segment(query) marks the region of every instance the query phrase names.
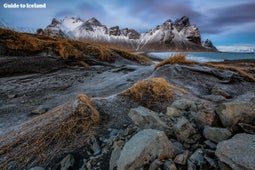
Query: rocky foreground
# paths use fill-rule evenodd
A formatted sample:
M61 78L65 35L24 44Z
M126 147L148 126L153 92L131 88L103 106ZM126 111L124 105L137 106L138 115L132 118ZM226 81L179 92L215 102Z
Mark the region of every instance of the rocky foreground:
M108 53L116 56L113 61L105 61L97 57L97 53L87 51L88 57L74 58L64 58L50 44L46 55L42 51L31 53L13 49L1 38L1 44L2 52L0 58L0 132L0 169L63 169L116 169L120 170L127 169L172 169L255 169L255 82L254 61L243 61L216 63L197 63L178 56L156 64L142 57L144 62L139 62L142 56L123 57L124 53L114 49L114 53ZM111 47L106 48L112 52Z

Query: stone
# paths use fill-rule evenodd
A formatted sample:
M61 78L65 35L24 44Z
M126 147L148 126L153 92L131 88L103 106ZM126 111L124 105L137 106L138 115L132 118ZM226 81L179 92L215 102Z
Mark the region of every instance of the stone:
M205 140L207 141L204 141L205 145L209 147L211 149L216 149L216 144L209 140Z
M175 108L179 110L186 111L192 111L196 112L197 111L197 107L194 101L187 99L178 99L180 100L175 100L171 105L171 107Z
M251 134L255 134L255 126L253 126L249 124L242 123L238 123L238 124L244 131L245 132Z
M101 148L98 141L94 135L91 135L88 139L87 144L91 147L89 148L93 151L93 155L97 155L101 153Z
M204 159L203 152L201 149L197 149L190 157L188 160L188 170L191 170L204 169L204 167L206 163Z
M210 166L214 168L219 169L219 168L217 163L218 162L213 159L205 155L204 157L207 162L208 162Z
M184 152L184 149L181 143L177 141L175 141L174 143L173 141L174 148L175 146L176 154L180 154Z
M211 90L211 94L214 95L220 95L228 99L232 98L230 97L232 96L221 88L217 86L214 86Z
M110 166L109 169L111 170L115 170L113 169L117 167L117 162L120 156L121 151L121 147L117 145L115 145L113 151L112 150L109 166Z
M166 115L170 117L177 116L181 116L181 114L179 110L177 108L173 107L167 107L167 110Z
M255 119L255 102L251 101L231 101L233 102L228 102L224 103L221 105L219 107L216 111L224 127L231 127L237 124L238 123L246 123L250 124L254 123Z
M187 149L184 153L180 154L175 157L174 162L181 165L185 165L187 163L188 155L189 157L189 152Z
M146 129L148 128L160 130L171 133L170 131L171 131L169 127L162 121L160 119L156 112L153 111L141 106L137 107L139 108L135 108L131 109L129 113L128 112L128 116L132 119L133 123L142 129Z
M60 167L60 170L68 170L74 166L75 161L74 157L70 154L69 154L59 163Z
M199 111L195 117L196 122L199 127L202 127L206 125L210 125L211 126L217 124L217 117L215 112L213 111L206 111L200 110L202 111Z
M210 140L216 143L220 142L221 141L225 140L231 137L232 135L232 134L229 130L225 128L221 128L215 127L205 126L203 132L203 134L205 138Z
M30 114L39 115L46 113L49 109L47 106L42 105L41 104L38 108L30 112L32 113Z
M149 170L158 170L163 163L158 159L154 160L151 164L149 168Z
M18 96L15 94L8 94L7 98L8 97L10 99L16 98Z
M133 136L124 146L122 151L121 152L119 160L117 162L117 169L119 170L136 169L142 168L145 164L146 165L150 162L152 162L157 158L163 159L161 158L169 159L174 158L175 154L176 155L174 146L173 145L168 139L164 132L162 131L150 129L144 129Z
M163 170L177 170L175 163L171 160L167 160L167 162L166 160L163 166Z
M33 167L28 170L45 170L45 168L37 166L35 167Z
M220 142L217 146L217 148L215 154L221 161L229 165L232 169L237 170L243 170L245 169L250 170L254 170L255 168L255 135L254 135L243 133L239 134L237 134L231 138L231 139Z
M177 120L177 122L173 125L174 131L174 133L178 141L183 142L184 142L190 137L196 133L196 131L192 126L190 122L184 117L182 117Z

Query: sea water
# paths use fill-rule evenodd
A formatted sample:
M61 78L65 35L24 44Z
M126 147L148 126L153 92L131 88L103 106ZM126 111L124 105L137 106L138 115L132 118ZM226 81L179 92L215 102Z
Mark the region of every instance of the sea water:
M214 62L228 60L234 60L251 59L255 59L255 53L240 53L222 52L184 52L180 53L176 52L149 52L151 53L147 53L147 55L158 58L163 59L173 56L177 54L183 54L185 55L187 59L189 59L201 62Z

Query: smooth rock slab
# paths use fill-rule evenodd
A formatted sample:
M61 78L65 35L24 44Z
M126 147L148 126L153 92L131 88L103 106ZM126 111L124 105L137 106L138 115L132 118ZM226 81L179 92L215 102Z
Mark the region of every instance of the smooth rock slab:
M223 162L227 164L232 168L235 170L254 170L255 168L255 135L248 134L244 133L240 134L236 134L233 138L220 142L217 146L216 153L215 153L218 158Z
M164 132L156 130L150 129L144 129L133 136L125 145L122 151L119 159L117 163L117 169L119 170L123 170L138 169L151 162L158 158L167 158L169 159L174 158L175 154L176 155L174 146L173 145L168 139Z

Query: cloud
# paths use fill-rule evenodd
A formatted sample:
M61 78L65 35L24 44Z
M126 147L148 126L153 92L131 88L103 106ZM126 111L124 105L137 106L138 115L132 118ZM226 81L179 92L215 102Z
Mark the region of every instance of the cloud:
M86 2L84 2L78 5L77 6L78 13L82 15L82 16L89 17L102 17L107 14L106 13L104 8L101 4L94 1L92 3Z
M208 13L212 15L206 17L204 21L199 23L200 28L201 32L205 33L210 34L220 33L228 31L229 32L233 32L233 30L239 30L241 26L243 30L246 25L247 25L255 22L254 18L255 14L255 2L249 2L251 3L237 4L230 6L218 8L213 8L208 10ZM246 31L250 31L255 29L247 27L245 28L249 28L249 30L244 30Z
M76 13L74 11L67 9L62 10L58 11L55 15L55 17L64 17L73 15Z
M140 1L134 0L130 0L132 1L127 1L132 3L129 6L129 11L131 15L137 15L143 19L153 21L153 19L158 19L162 18L167 19L173 19L181 17L185 15L193 19L194 20L198 20L202 15L202 14L192 9L192 3L189 1L185 1L185 3L175 0L161 0L160 2L156 0L138 0Z

